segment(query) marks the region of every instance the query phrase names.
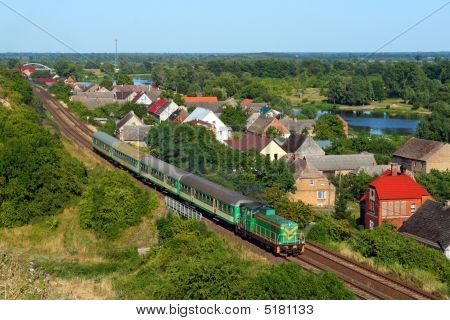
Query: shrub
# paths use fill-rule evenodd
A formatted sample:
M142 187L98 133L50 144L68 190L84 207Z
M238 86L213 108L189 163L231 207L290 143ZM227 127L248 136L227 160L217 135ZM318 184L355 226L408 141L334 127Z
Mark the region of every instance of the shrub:
M332 241L343 241L351 238L357 232L350 224L348 220L336 220L324 215L320 215L316 217L316 222L308 232L307 238L314 241L325 243Z
M90 184L82 197L79 210L81 227L87 229L91 230L97 235L104 238L113 239L117 237L125 228L135 225L140 222L141 218L157 205L157 200L155 194L141 188L137 186L125 172L95 172L91 178Z

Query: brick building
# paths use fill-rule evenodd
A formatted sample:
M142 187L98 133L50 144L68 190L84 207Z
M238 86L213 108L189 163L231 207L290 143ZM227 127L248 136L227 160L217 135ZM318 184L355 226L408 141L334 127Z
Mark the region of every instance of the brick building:
M372 228L377 227L386 221L394 225L398 228L427 200L432 198L428 192L411 177L407 175L404 166L399 173L396 165L392 165L390 170L385 171L383 174L371 182L360 202L365 228Z

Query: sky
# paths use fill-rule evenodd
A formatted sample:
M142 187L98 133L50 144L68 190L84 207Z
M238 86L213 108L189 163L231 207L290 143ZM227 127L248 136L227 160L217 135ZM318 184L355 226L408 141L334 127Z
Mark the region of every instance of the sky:
M187 53L280 52L373 52L442 5L448 3L444 8L381 50L389 52L450 51L450 1L438 0L343 0L339 1L323 0L139 0L128 1L84 0L41 0L37 1L13 0L0 0L0 52L73 52L5 7L2 2L10 6L78 52L114 52L114 38L118 38L118 52Z

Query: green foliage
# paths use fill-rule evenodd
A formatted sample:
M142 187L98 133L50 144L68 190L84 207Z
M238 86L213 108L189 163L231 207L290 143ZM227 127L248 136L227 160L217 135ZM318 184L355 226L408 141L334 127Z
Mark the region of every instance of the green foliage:
M450 291L450 263L442 253L436 250L428 248L416 241L398 234L392 226L388 225L384 225L373 230L365 230L360 232L352 239L351 243L354 249L360 252L363 256L373 258L379 263L386 265L398 264L410 269L417 269L424 270L433 274L441 281L447 284L447 287Z
M331 77L328 83L326 93L329 101L335 103L345 104L352 105L363 105L368 103L374 98L374 94L372 86L372 83L368 81L365 77L356 76L349 78L335 75Z
M273 185L273 186L266 188L264 192L264 201L274 207L278 215L279 215L298 223L299 227L302 228L306 226L313 218L314 213L310 205L308 205L301 201L290 201L287 196L283 189L277 185Z
M123 73L120 73L117 77L117 84L120 85L132 85L133 83L132 79L127 75Z
M28 106L15 105L12 111L0 107L0 227L12 227L24 225L40 218L60 213L72 199L80 195L86 182L86 171L80 162L72 158L64 151L58 138L38 125L41 120L35 110ZM9 96L15 97L15 101L25 102L31 100L23 97L27 95L22 93L31 91L28 84L27 90L22 79L8 73L0 72L0 81L3 90ZM12 91L18 89L19 93ZM17 86L13 82L18 81Z
M422 173L415 176L417 182L423 186L433 197L437 201L443 202L450 199L450 171L446 170L447 171L440 171L435 169L431 169L430 173Z
M374 180L377 176L372 176L368 174L363 171L356 174L337 175L330 178L331 181L334 185L339 187L338 193L342 195L344 199L349 200L356 200L358 201L367 189L370 182Z
M230 126L233 130L234 131L242 131L246 128L246 124L247 116L244 110L239 106L234 107L232 106L227 105L222 107L220 118L224 123Z
M334 140L340 138L345 138L344 128L342 123L337 116L330 114L325 114L320 117L320 119L316 121L315 129L316 134L315 139L322 140Z
M350 220L351 218L351 214L347 207L347 198L345 194L342 190L342 187L339 186L337 189L337 193L335 203L335 209L334 214L337 220Z
M113 87L113 81L111 79L105 78L98 84L101 86L109 90Z
M254 151L246 153L231 149L217 141L211 132L202 127L183 124L161 123L151 130L147 138L147 145L154 150L158 158L175 165L190 172L208 177L210 175L215 174L233 185L235 189L246 194L259 195L263 189L276 183L286 190L292 189L294 184L291 168L282 162L272 161Z
M0 85L1 89L0 94L8 98L11 103L22 104L20 103L27 104L31 103L33 96L32 88L23 76L16 70L8 70L0 67Z
M376 79L371 80L371 84L373 89L374 99L375 100L380 101L384 100L387 96L387 94L384 81L383 80L379 78L374 78Z
M431 107L432 114L422 120L418 126L417 131L417 136L421 138L445 142L450 143L450 105L444 102L434 103Z
M115 239L125 228L138 224L143 216L147 214L156 207L157 200L154 193L150 193L137 186L126 173L122 172L98 172L92 176L89 186L83 195L80 204L79 212L80 218L80 226L85 229L91 230L98 236L109 239Z
M337 241L344 241L349 239L353 237L356 233L356 229L352 226L348 220L336 220L325 214L321 215L316 215L316 223L312 226L307 235L307 239L308 239L322 243L327 243Z
M332 299L345 300L354 298L353 294L349 293L338 279L336 275L327 272L319 275L310 274L303 272L299 266L294 264L281 264L279 265L274 265L258 273L255 277L250 280L249 285L248 294L242 298L247 299L265 300L276 299L290 300L295 299L317 299Z
M273 127L269 127L269 128L266 132L266 137L269 138L280 138L281 136L281 132L277 129L279 128Z
M329 154L346 154L366 152L374 153L378 164L383 164L390 162L393 152L406 142L409 137L389 135L370 135L360 134L358 136L346 139L339 139L334 141L331 147L327 148L326 152Z
M63 82L59 81L50 86L48 90L50 93L54 94L56 98L65 102L69 102L69 99L71 95L71 87Z
M65 77L72 76L77 79L77 74L79 73L79 69L76 64L67 60L59 60L55 62L54 67L54 68L58 75L62 76L60 77Z
M168 99L172 99L177 105L184 105L184 101L182 96L181 94L170 91L165 91L159 96L162 98Z
M292 264L283 264L267 268L258 262L250 264L237 256L231 251L225 248L222 242L212 233L208 231L203 223L191 220L181 220L178 216L171 215L157 222L160 238L160 245L158 250L151 253L148 261L144 266L126 277L119 277L114 285L120 298L129 299L347 299L353 297L336 277L328 274L318 276L303 272L299 266Z

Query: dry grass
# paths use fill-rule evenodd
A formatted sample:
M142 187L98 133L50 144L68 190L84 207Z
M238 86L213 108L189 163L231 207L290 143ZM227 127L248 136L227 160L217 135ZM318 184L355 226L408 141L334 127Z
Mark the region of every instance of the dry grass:
M321 95L320 93L320 89L316 88L306 88L304 94L300 96L289 96L288 99L295 103L299 103L303 102L304 99L308 101L309 102L321 102L327 99L326 98L326 97Z
M49 295L48 299L61 299L84 300L98 300L115 299L115 296L110 279L105 278L98 281L94 280L78 279L62 280L64 279L53 279L48 283L52 287L52 291Z

